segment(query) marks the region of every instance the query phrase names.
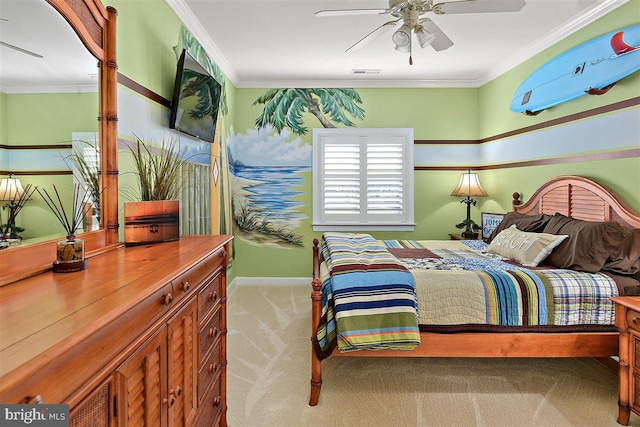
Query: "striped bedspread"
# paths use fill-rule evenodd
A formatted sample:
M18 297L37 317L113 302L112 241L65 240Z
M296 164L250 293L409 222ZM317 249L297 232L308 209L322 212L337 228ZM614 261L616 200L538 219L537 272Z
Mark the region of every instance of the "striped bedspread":
M317 332L317 343L323 353L330 352L336 340L339 351L349 351L367 349L395 349L410 350L420 343L420 337L417 322L417 303L413 276L382 244L366 234L334 233L325 233L322 238L322 253L325 260L321 273L323 298L322 303L323 308L320 326Z
M562 269L530 269L515 265L496 255L486 253L486 244L478 241L383 241L384 245L412 272L417 288L420 325L469 325L540 326L614 325L614 305L610 298L619 294L617 285L611 278L601 273L595 274Z

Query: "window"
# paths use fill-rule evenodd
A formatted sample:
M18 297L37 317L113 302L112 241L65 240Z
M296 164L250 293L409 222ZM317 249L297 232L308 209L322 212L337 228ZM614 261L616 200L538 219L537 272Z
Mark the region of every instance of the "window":
M414 229L413 201L413 129L313 129L313 231L403 230L410 231Z

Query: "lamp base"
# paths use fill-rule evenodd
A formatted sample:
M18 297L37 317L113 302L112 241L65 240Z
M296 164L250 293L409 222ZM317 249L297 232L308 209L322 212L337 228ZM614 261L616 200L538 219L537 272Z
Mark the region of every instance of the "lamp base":
M463 236L463 237L471 239L477 239L479 235L479 233L477 232L471 232L465 231L460 234Z

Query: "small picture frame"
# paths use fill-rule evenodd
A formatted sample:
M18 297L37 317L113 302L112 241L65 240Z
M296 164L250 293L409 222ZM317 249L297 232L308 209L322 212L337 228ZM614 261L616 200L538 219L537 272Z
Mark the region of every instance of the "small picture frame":
M502 220L505 214L496 213L492 213L483 212L481 213L482 233L482 240L488 240L492 233L498 225Z

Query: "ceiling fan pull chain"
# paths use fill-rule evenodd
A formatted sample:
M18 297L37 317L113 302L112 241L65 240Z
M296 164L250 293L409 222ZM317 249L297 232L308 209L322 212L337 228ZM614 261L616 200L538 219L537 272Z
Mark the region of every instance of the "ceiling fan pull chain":
M411 38L412 33L410 33L409 46L409 51L410 55L409 58L409 64L412 65L413 65L412 54L412 36Z

